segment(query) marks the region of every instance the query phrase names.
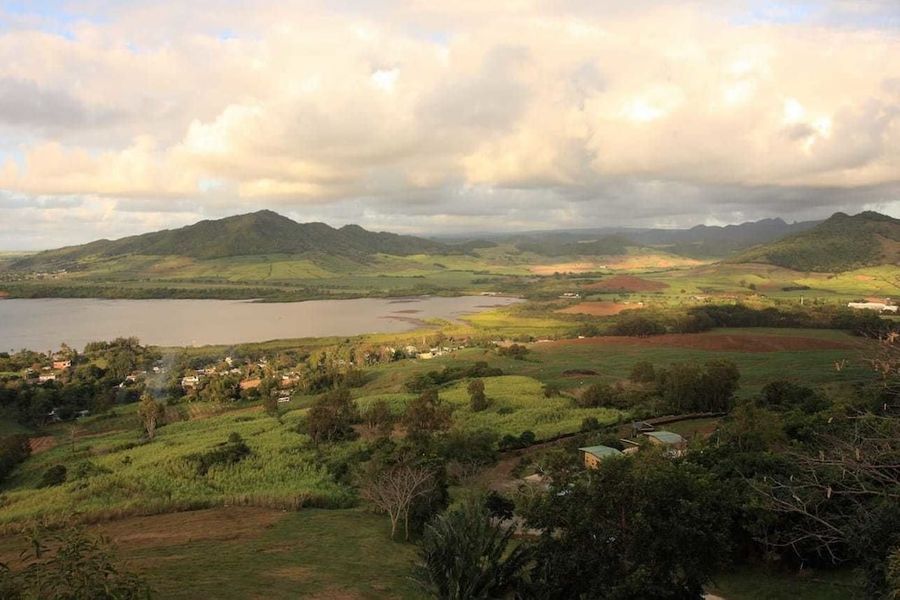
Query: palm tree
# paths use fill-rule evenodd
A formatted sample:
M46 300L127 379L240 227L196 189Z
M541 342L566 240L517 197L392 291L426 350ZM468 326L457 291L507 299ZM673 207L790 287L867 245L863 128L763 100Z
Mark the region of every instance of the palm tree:
M417 570L417 580L435 596L443 600L466 600L511 597L523 582L523 574L531 559L531 549L521 544L509 550L509 543L514 531L513 527L492 521L481 502L470 502L436 517L426 528L420 547L420 564Z

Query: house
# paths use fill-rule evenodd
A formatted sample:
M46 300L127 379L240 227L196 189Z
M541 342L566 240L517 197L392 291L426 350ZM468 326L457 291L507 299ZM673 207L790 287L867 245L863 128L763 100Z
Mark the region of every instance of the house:
M665 431L650 431L642 434L647 437L651 444L661 446L665 448L667 454L674 456L681 456L684 452L687 446L686 440L677 433Z
M200 382L199 376L194 375L192 376L187 376L183 377L181 381L181 385L183 389L195 388Z
M426 360L433 359L435 355L432 352L428 352L416 354L416 358L423 360Z
M601 462L608 458L622 456L622 452L615 448L602 445L596 445L598 446L584 447L578 449L582 454L584 464L586 468L593 469L598 468Z
M655 428L652 424L642 421L632 421L632 436L636 436L647 432L651 432L655 430Z
M45 383L51 381L55 381L56 379L56 374L50 373L48 374L43 374L39 375L38 380L39 383Z
M287 388L294 387L300 383L300 377L295 373L289 373L281 376L280 386L283 388Z
M261 383L261 378L254 378L252 379L246 379L241 381L239 385L241 390L255 389L259 387Z
M897 313L900 308L896 305L889 304L886 302L851 302L847 304L849 308L859 310L872 310L880 312L888 312Z
M291 401L291 397L290 396L282 395L284 396L279 396L278 400L277 398L277 403L281 404L283 403L287 403Z
M51 367L55 370L63 370L71 368L72 363L71 360L54 360Z
M559 296L560 299L578 299L582 297L579 293L571 292L566 292Z

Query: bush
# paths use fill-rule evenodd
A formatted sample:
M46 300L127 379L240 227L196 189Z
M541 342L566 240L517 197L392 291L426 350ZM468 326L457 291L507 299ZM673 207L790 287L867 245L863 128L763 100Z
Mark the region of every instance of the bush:
M527 347L515 343L509 346L499 348L498 353L502 356L510 357L516 360L524 360L529 351Z
M630 381L637 383L651 383L655 381L656 377L655 369L653 363L646 361L639 361L633 365L629 377Z
M67 479L67 468L63 465L54 465L45 471L38 486L43 488L56 486L65 483Z
M186 458L189 462L194 464L197 474L202 476L207 474L212 467L219 465L234 465L250 455L251 451L239 434L233 432L228 436L228 441L207 452L190 455Z

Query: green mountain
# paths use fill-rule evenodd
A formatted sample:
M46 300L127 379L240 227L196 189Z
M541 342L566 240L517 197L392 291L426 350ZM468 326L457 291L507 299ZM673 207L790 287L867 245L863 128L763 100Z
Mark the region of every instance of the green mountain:
M754 247L735 258L730 262L757 263L766 263L801 271L839 272L867 266L900 263L900 220L875 212L868 211L852 216L842 213L837 213L813 228L787 237L778 241Z
M86 244L42 252L11 262L12 269L30 269L65 266L87 259L105 259L130 255L166 256L172 255L203 259L272 254L299 254L312 253L363 260L375 254L406 255L453 251L452 247L436 242L415 237L383 232L370 232L356 225L348 225L337 229L323 223L299 223L269 210L214 220L206 220L178 229L160 231L114 240L100 240Z

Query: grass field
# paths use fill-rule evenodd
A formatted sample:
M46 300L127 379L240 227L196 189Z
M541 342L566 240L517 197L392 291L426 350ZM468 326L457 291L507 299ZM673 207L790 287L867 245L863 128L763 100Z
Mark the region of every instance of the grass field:
M388 540L389 524L383 517L359 510L308 510L289 512L261 508L228 507L145 517L132 517L90 528L110 539L127 565L145 576L160 598L175 600L203 598L231 599L294 598L303 597L331 599L425 598L410 576L415 554L414 545ZM23 538L9 536L0 538L0 559L15 566L18 555L26 543Z
M254 408L197 419L175 422L159 429L155 440L141 443L139 429L131 414L114 419L89 421L82 428L57 428L57 444L48 450L32 456L4 485L3 503L0 507L0 523L8 524L43 516L59 518L74 514L93 519L133 514L148 514L226 504L240 504L292 508L303 506L346 506L352 501L348 490L337 484L315 458L315 451L306 445L307 437L293 430L300 412L288 413L282 423ZM253 453L237 465L212 467L205 475L198 474L190 456L211 450L225 442L231 432L240 433ZM67 467L68 478L65 484L47 488L40 487L41 477L48 468L58 463Z

